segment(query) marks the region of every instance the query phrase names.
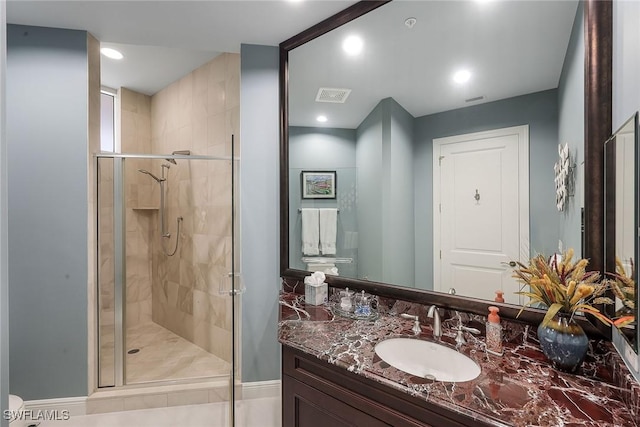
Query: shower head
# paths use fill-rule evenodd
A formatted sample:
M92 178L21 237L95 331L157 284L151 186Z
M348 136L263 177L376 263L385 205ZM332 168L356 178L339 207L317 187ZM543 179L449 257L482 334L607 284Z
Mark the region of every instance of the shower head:
M191 155L190 150L177 150L170 153L173 155ZM172 164L177 165L177 163L175 159L169 158L164 159L172 163Z
M150 172L146 170L142 169L138 169L138 171L144 174L146 174L150 176L154 179L159 183L160 183L166 180L165 178L159 178Z

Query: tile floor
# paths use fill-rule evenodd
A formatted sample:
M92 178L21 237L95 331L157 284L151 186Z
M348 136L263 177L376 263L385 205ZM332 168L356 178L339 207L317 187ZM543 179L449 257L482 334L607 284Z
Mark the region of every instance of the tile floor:
M210 403L209 404L178 406L153 409L136 410L89 415L75 416L63 421L42 421L38 427L224 427L229 426L229 413L228 405L224 403ZM236 427L281 427L281 411L280 398L260 398L240 401L236 405Z
M128 328L127 333L127 350L140 349L136 354L126 354L126 384L132 384L148 382L221 376L230 374L230 364L225 361L157 324L149 322ZM101 385L107 385L113 384L113 371L114 349L112 328L103 329L101 348Z

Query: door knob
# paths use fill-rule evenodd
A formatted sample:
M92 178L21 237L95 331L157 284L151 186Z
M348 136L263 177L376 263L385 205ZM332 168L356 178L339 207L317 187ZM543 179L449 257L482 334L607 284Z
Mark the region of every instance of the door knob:
M513 268L517 266L517 263L515 261L512 261L508 262L501 262L501 265L505 265Z

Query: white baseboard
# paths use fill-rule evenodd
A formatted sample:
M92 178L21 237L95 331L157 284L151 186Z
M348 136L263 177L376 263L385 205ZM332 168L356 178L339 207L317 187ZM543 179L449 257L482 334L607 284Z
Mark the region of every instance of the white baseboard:
M244 383L242 385L242 396L243 400L248 399L267 398L280 397L281 393L281 380L270 380L272 381L267 381Z
M37 400L26 401L24 402L25 410L40 411L59 411L67 410L70 416L86 415L87 411L87 396L83 397L77 397L61 398Z

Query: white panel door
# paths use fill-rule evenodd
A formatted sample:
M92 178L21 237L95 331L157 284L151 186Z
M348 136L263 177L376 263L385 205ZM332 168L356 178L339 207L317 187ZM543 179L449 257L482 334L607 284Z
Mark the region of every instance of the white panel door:
M506 302L520 304L522 299L514 293L519 290L519 285L512 277L512 269L509 262L528 258L528 126L519 127L462 135L434 140L434 269L435 289L446 293L452 288L460 295L489 300L494 300L496 290L502 290Z

